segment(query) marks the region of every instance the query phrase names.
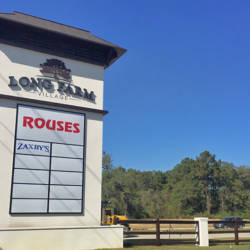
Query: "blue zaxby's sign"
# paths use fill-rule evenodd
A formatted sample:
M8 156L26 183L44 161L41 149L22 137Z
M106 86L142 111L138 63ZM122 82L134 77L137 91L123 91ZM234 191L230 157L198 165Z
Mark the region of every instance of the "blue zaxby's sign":
M21 152L25 150L36 151L40 152L40 151L48 153L50 152L50 146L47 145L35 144L19 141L18 143L17 141L17 145L16 150L19 152Z

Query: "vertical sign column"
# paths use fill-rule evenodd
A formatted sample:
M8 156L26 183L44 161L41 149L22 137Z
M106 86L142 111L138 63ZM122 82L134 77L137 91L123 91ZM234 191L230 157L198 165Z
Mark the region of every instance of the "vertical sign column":
M80 114L37 107L32 107L19 105L17 112L17 123L15 145L13 173L12 181L11 202L10 213L14 214L31 213L47 214L60 213L83 213L83 205L84 189L83 185L84 175L84 122L85 118L84 114Z

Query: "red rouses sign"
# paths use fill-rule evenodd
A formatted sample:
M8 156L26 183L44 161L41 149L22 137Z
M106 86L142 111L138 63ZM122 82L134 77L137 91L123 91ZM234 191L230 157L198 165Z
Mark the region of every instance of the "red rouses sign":
M58 131L62 131L70 133L80 133L80 124L67 121L55 120L50 119L36 118L29 116L23 116L23 127L27 127L31 129L35 128L40 129L54 130Z
M18 107L17 130L17 134L16 136L18 139L36 141L43 141L63 144L80 145L80 146L84 144L85 120L85 115L80 113L73 112L39 107L33 107L19 104Z

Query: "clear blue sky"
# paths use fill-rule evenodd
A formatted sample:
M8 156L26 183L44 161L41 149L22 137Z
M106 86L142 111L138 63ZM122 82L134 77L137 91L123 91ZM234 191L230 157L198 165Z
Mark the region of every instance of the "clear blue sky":
M120 0L36 1L17 1L10 0L1 2L0 12L11 12L15 10L85 29L89 30L96 35L128 49L127 53L118 61L105 71L105 97L104 107L111 112L104 118L104 149L113 155L115 165L143 170L164 170L172 169L183 157L194 157L204 150L208 150L219 158L239 165L243 164L250 165L250 17L250 1L214 0L154 0L134 0L126 1Z

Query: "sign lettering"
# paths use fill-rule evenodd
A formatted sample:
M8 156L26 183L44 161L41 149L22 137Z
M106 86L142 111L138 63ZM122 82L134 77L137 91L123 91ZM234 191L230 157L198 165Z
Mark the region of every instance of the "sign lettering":
M33 129L35 127L39 129L43 129L44 128L50 130L64 131L67 132L80 133L80 127L79 129L80 124L78 123L66 122L62 121L52 120L50 119L46 120L42 118L35 118L27 116L23 116L23 127L28 127L31 129Z
M95 101L95 97L96 97L93 91L88 92L88 90L84 88L83 90L78 86L72 85L74 84L66 83L61 81L57 81L57 86L55 86L53 81L49 79L43 78L36 78L36 79L32 77L30 78L26 77L22 77L17 80L14 76L9 76L10 81L8 86L14 90L19 87L20 88L21 86L24 90L29 91L33 90L36 91L39 89L41 92L44 88L49 93L57 91L58 92L62 95L70 96L75 97L86 99L91 101Z

